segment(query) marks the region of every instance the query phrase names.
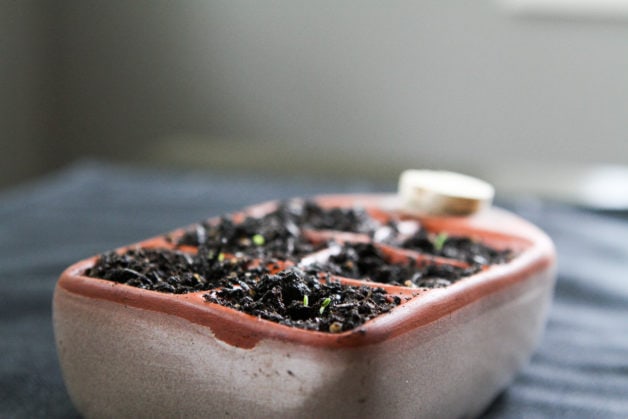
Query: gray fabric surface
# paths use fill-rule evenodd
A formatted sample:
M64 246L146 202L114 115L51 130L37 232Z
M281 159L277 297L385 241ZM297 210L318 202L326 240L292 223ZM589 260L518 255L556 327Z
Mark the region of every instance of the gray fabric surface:
M173 229L201 219L267 200L325 193L391 191L396 185L380 185L348 180L261 177L253 174L178 173L133 169L89 162L80 164L34 183L0 194L0 418L71 418L77 416L66 393L57 363L51 324L51 298L57 275L70 263L88 256ZM554 238L559 254L559 279L546 333L539 349L511 386L491 406L484 416L492 418L546 417L601 418L628 418L628 221L569 208L527 200L506 205L543 228Z

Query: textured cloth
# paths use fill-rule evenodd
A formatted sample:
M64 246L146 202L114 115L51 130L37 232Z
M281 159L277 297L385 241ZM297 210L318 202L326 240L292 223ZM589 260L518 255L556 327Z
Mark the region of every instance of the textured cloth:
M77 416L64 387L56 356L51 321L51 301L56 278L66 266L82 258L149 237L202 219L268 200L327 193L392 191L395 186L348 180L262 177L254 174L182 173L132 169L96 163L82 163L42 180L0 194L0 418L71 418ZM547 231L556 243L559 257L559 278L547 329L540 347L509 388L494 402L484 416L494 418L538 417L603 418L628 418L628 224L627 220L529 200L502 203Z

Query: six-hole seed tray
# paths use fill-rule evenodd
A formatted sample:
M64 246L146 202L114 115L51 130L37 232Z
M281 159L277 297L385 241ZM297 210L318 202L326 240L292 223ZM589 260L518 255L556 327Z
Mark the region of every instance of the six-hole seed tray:
M532 353L542 333L555 279L555 253L550 239L535 226L501 209L490 208L468 217L410 215L402 210L397 195L335 195L257 205L224 217L219 217L76 263L63 272L55 289L53 318L58 352L67 389L78 411L86 417L465 417L478 415L511 380Z

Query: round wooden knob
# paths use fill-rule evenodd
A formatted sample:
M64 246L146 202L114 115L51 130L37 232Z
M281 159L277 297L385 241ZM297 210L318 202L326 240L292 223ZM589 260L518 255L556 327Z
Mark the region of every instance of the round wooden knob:
M425 170L406 170L401 174L399 182L399 194L402 200L403 209L408 212L431 215L444 215L462 216L472 214L491 205L494 195L494 188L491 184L473 177L453 172Z

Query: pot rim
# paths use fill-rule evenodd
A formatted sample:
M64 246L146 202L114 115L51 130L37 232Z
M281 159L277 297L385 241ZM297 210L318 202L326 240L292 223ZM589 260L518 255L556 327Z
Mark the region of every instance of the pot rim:
M390 311L367 321L358 328L337 334L307 330L283 325L266 320L217 304L204 301L202 296L207 290L186 294L171 294L148 290L82 275L95 262L97 255L72 264L63 272L57 284L56 293L65 292L88 298L108 301L114 303L176 316L210 329L216 338L236 347L251 349L263 340L270 339L329 349L356 347L375 344L432 323L483 298L531 279L538 273L552 268L555 263L555 249L549 237L535 226L502 209L492 208L469 217L413 216L398 212L399 205L397 195L379 194L351 195L351 194L317 196L310 198L322 206L360 206L394 212L402 216L417 220L428 229L480 237L484 240L503 243L516 248L519 254L506 264L494 265L478 273L461 279L445 288L431 289L415 289L399 286L384 286L389 292L408 299ZM140 247L158 247L169 243L165 238L184 229L176 230L117 250ZM278 201L270 201L248 207L239 213L259 216L275 207ZM367 282L368 286L381 286L374 282Z

